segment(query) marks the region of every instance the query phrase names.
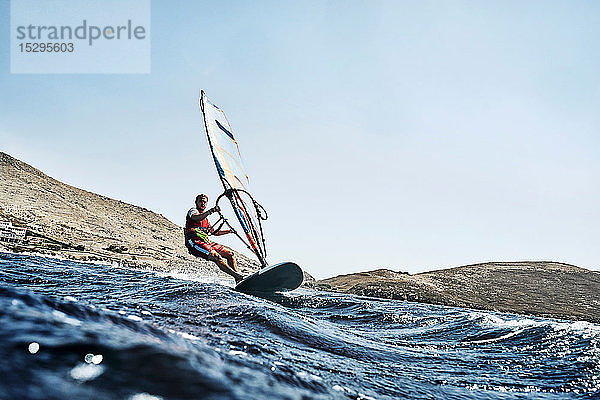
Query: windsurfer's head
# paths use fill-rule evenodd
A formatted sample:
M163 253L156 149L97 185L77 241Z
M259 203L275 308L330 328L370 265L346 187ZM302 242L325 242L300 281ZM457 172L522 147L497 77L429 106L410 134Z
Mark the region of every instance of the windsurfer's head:
M195 202L198 209L204 209L206 206L208 202L208 196L205 194L200 194L196 196Z

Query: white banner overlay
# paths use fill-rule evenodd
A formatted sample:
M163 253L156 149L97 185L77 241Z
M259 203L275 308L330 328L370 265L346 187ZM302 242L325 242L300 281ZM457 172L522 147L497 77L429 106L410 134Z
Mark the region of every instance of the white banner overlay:
M149 0L11 0L11 73L39 74L52 73L150 73L151 50L150 29L151 16Z

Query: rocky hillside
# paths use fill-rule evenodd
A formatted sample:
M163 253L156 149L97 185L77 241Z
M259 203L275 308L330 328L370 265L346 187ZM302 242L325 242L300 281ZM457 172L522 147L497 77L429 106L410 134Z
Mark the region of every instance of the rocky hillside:
M8 221L14 226L27 227L27 241L18 243L0 242L0 246L13 251L28 251L51 254L79 260L114 262L127 265L166 270L193 270L208 274L216 274L218 269L205 261L194 258L188 254L182 242L182 228L161 215L146 209L73 187L50 177L35 168L0 151L0 221ZM241 254L237 255L242 272L247 274L258 268L258 264Z
M600 322L600 273L566 264L551 262L495 262L471 265L422 273L413 275L382 269L368 272L338 276L316 282L318 287L328 290L382 298L398 299L444 305L570 319Z

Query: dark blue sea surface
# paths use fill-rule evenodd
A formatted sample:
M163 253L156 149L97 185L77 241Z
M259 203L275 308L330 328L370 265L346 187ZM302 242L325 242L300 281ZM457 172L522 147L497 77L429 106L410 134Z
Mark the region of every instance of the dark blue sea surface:
M31 256L0 253L0 399L125 399L132 400L187 399L580 399L600 398L600 325L377 299L304 290L265 299L234 292L227 281L217 282L205 277L173 273L167 274Z

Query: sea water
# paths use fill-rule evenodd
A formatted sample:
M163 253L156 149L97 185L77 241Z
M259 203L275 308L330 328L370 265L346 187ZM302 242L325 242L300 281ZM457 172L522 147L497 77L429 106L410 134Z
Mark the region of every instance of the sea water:
M302 289L289 294L261 298L233 291L228 280L220 282L196 275L168 274L38 257L0 253L0 399L117 399L140 400L173 399L583 399L600 398L600 325L354 296Z

